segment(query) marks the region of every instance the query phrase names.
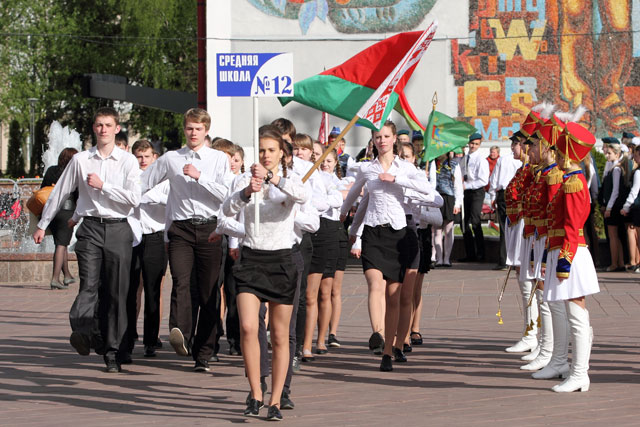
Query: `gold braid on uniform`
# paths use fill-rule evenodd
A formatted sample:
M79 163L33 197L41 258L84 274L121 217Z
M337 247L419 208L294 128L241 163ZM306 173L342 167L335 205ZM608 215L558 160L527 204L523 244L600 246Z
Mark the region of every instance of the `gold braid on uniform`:
M583 188L583 183L579 178L577 175L572 175L563 185L564 192L567 194L580 192Z
M554 168L545 176L547 185L556 185L562 183L563 177L563 173L560 169L556 168Z

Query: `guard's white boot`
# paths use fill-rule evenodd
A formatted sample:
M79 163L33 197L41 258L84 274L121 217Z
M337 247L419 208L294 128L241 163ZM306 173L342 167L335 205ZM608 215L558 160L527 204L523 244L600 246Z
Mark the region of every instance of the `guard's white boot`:
M538 346L533 350L530 353L526 354L520 358L521 360L529 362L533 360L539 355L540 349L540 339L538 342Z
M592 337L592 330L590 326L589 314L587 310L572 302L567 301L566 304L573 345L572 348L572 359L570 375L563 383L554 386L552 390L556 392L571 392L579 390L584 392L589 390L590 380L588 375L589 361L591 351Z
M551 358L548 364L541 370L533 373L532 376L535 379L542 379L565 378L569 375L569 365L567 361L569 340L568 329L568 324L565 305L564 301L547 302L549 308L552 320L553 348Z
M529 280L519 282L523 303L524 323L524 333L522 338L514 345L505 349L506 352L513 353L518 353L532 351L538 346L537 333L537 326L536 322L538 315L537 303L535 295L530 307L528 307L528 301L532 291L533 286L533 282Z
M548 303L542 301L543 290L536 290L536 296L539 302L539 310L541 323L540 332L540 338L538 347L539 351L538 355L528 364L520 367L521 370L532 371L536 371L542 369L550 362L553 350L553 331L551 314Z

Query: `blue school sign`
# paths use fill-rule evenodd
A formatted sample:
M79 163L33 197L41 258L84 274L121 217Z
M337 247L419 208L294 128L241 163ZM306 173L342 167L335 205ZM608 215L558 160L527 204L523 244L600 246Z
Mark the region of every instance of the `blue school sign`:
M216 57L217 73L217 96L246 97L262 97L293 96L293 53L218 53Z

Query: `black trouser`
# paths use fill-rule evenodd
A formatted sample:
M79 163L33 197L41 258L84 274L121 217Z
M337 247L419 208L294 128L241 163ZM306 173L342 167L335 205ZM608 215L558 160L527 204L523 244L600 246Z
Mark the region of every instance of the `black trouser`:
M206 224L193 225L188 221L174 221L168 230L169 244L169 261L173 280L169 324L170 330L178 327L187 339L192 336L192 302L190 288L192 270L194 270L197 281L200 311L192 351L194 360L203 359L208 360L213 353L216 329L220 319L219 308L219 296L218 277L221 259L221 247L220 240L209 244L208 237L216 228L216 221Z
M112 356L120 349L127 327L127 315L126 304L128 291L133 234L127 221L115 223L101 223L85 218L76 233L77 241L75 248L78 263L80 283L78 294L70 310L69 317L72 331L91 337L95 324L94 316L97 306L99 292L103 309L99 310L99 324L107 354Z
M498 264L502 266L506 265L506 242L505 237L506 217L507 219L506 210L506 202L504 196L504 190L499 190L496 194L496 214L499 225L500 238L499 243L500 244L499 251L499 259Z
M235 262L227 252L224 265L224 292L227 311L226 316L226 332L227 338L230 348L240 349L240 337L239 316L237 306L237 292L235 278L234 280L232 269Z
M464 190L464 240L466 253L466 257L471 260L484 260L484 239L481 224L481 216L482 208L485 192L484 188L472 190Z
M144 234L140 244L132 249L130 284L127 301L128 326L125 340L125 348L128 352L132 352L136 333L137 291L140 285L141 274L144 288L144 337L143 342L144 346L155 346L159 335L160 315L160 294L162 282L166 271L167 261L163 232L161 231L156 233Z
M306 298L307 278L310 268L313 249L311 238L311 234L304 232L300 247L300 251L303 257L304 265L300 287L300 294L298 300L298 309L295 323L296 325L296 349L297 353L301 353L304 340L306 317Z

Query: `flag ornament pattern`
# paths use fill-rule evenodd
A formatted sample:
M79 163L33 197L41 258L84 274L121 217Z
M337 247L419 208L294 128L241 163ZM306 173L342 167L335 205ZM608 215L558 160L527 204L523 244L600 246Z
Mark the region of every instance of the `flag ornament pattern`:
M410 76L430 44L435 34L437 26L437 21L434 21L421 35L397 66L360 109L357 114L361 119L370 122L375 129L380 129L396 103L389 105L391 95L398 84L406 75Z

